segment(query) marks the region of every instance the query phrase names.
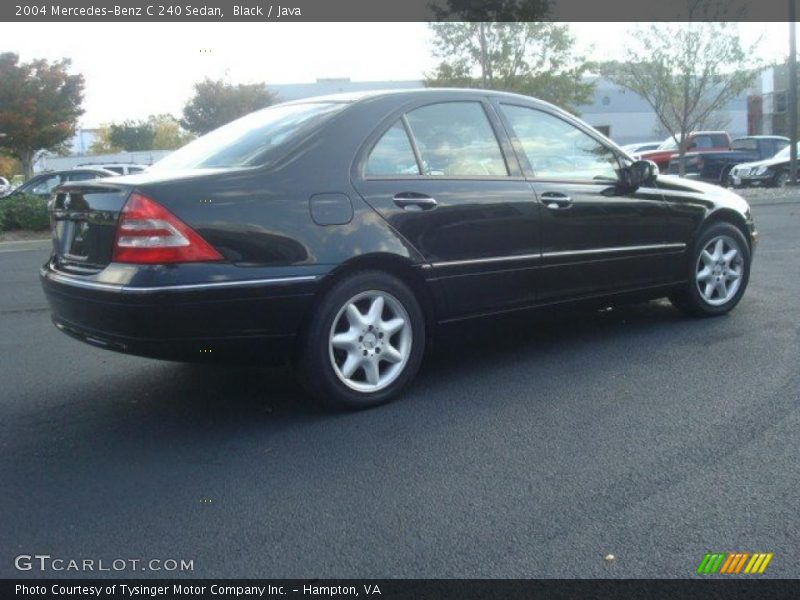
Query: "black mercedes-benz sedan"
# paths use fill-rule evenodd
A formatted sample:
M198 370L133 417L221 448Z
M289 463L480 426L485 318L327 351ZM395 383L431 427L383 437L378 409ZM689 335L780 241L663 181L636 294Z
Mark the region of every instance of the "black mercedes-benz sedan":
M387 401L414 378L438 324L567 303L669 297L681 310L700 317L726 313L740 301L747 285L756 232L746 201L722 188L658 174L655 164L635 160L595 130L555 106L524 96L489 91L428 89L320 97L276 105L243 117L187 145L142 174L60 186L50 199L54 252L40 274L56 327L84 342L112 350L172 360L293 360L301 379L316 396L340 407L367 407Z

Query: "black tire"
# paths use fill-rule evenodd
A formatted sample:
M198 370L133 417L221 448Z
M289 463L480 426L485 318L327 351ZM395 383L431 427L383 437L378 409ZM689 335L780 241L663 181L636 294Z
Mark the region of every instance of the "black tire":
M670 296L671 302L680 310L692 316L703 317L724 315L734 308L741 299L746 289L749 280L751 261L750 247L741 230L729 222L716 222L703 229L687 255L687 280L683 287ZM718 238L723 238L736 245L741 261L738 265L741 269L740 281L736 290L727 301L722 302L723 298L718 298L714 300L707 300L700 291L697 276L700 269L701 254L711 242ZM712 302L721 302L713 305Z
M788 182L789 178L789 173L784 170L780 170L775 176L772 183L772 187L781 188L785 187Z
M362 409L381 405L393 399L417 375L425 350L426 334L424 313L414 294L406 284L395 276L375 270L357 272L343 278L327 291L316 306L310 322L301 340L298 374L303 384L317 401L334 408L343 409ZM344 315L339 313L355 298L362 294L370 294L377 291L391 301L396 300L405 311L410 321L410 347L402 369L388 385L376 391L362 391L354 389L344 382L341 369L334 367L336 350L331 348L331 337L334 332L334 320L339 325ZM360 372L357 368L354 378L363 375L366 379L366 371ZM393 335L383 339L380 343L388 342ZM351 385L359 383L349 379ZM388 363L380 363L384 368Z

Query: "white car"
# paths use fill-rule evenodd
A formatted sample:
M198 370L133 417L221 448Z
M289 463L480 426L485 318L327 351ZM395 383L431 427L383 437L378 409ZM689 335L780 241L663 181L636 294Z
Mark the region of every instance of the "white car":
M642 152L653 150L657 149L662 143L661 141L657 141L653 142L644 142L629 144L620 147L631 155L637 155Z
M0 177L0 197L10 193L13 187L9 181L5 177Z
M140 164L128 163L115 163L93 164L88 163L80 166L99 168L109 170L121 175L126 175L140 173L146 170L149 166Z

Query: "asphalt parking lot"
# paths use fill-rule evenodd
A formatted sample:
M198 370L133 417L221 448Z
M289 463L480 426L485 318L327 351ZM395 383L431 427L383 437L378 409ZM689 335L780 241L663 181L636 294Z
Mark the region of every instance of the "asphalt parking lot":
M52 327L36 275L48 243L31 241L0 244L0 577L42 576L14 569L14 556L39 553L67 559L192 559L196 577L687 577L708 551L774 552L766 577L797 577L800 573L800 460L800 197L758 205L753 210L762 235L748 292L739 307L726 317L703 320L684 318L665 301L542 320L516 319L449 333L403 400L369 412L338 414L316 408L301 395L285 370L190 366L113 354L75 342ZM148 577L181 574L127 571L115 575ZM81 573L47 572L46 576L75 576Z

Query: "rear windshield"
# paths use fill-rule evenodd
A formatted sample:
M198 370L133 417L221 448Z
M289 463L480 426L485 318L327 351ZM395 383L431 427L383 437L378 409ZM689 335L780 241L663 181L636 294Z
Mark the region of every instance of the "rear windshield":
M168 170L257 166L263 161L266 153L290 138L302 128L318 122L341 110L348 105L341 103L326 102L280 105L264 109L245 116L219 128L197 139L166 157L152 166L150 170Z

